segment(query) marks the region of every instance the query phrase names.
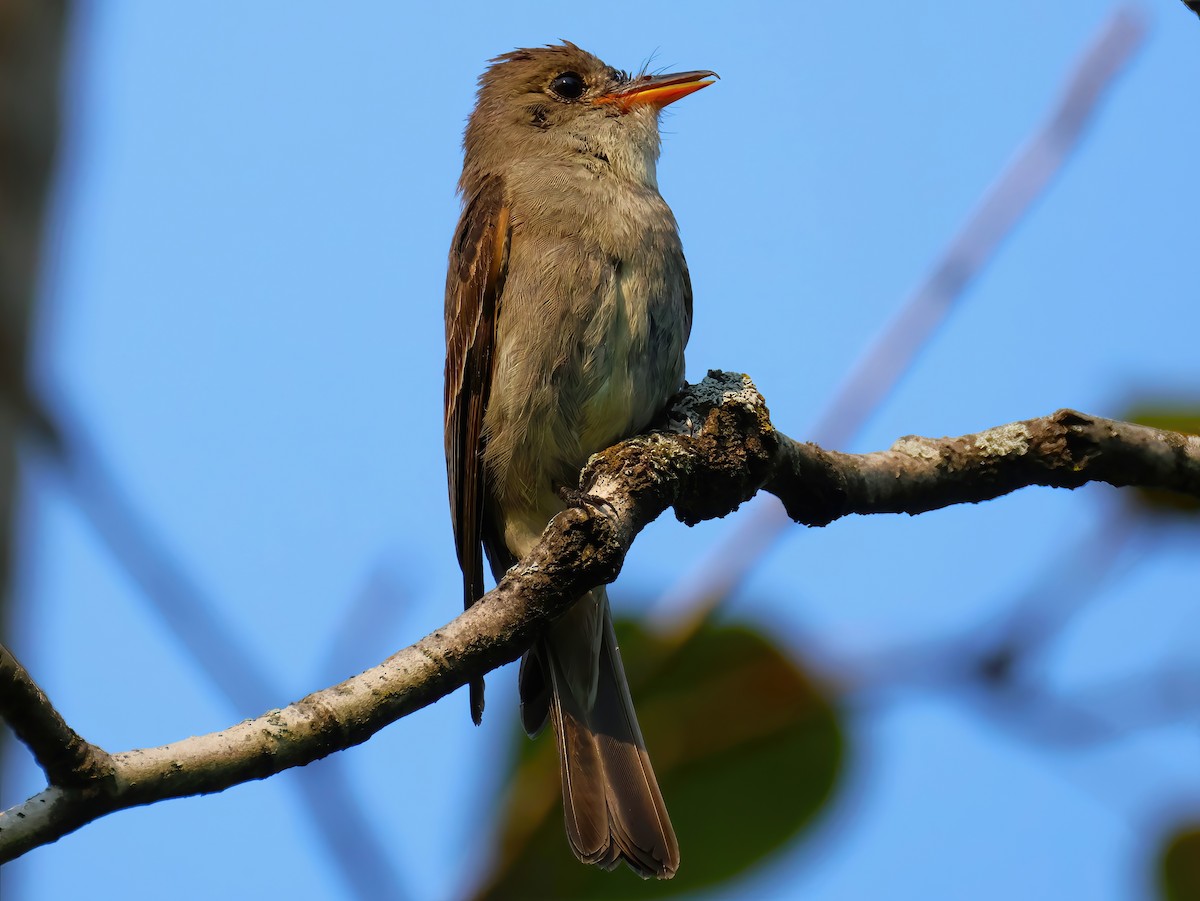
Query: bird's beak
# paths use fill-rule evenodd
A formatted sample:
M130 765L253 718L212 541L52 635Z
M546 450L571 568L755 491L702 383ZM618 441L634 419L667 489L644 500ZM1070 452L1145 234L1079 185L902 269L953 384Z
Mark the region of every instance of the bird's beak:
M641 105L649 105L659 110L679 99L712 84L719 76L710 71L690 71L656 76L645 75L632 81L609 93L596 98L594 102L599 104L608 103L618 104L625 111Z

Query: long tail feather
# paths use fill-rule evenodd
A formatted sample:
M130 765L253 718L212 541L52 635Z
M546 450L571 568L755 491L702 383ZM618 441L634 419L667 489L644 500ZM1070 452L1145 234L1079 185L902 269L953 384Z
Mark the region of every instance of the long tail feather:
M550 718L554 726L559 749L567 835L573 851L582 861L610 869L623 861L642 877L671 878L679 866L679 847L636 719L603 588L579 604L598 603L595 617L584 616L551 633L544 650L551 686ZM594 681L568 678L586 652L595 659L599 674ZM599 628L599 642L589 633ZM588 629L578 628L590 620Z

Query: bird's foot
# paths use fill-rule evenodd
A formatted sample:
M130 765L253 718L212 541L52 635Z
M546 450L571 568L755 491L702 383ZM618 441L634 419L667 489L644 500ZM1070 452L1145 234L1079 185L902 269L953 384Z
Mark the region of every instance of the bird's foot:
M576 507L591 506L608 510L615 515L617 511L611 502L604 498L564 485L559 485L555 490L559 498L569 507Z

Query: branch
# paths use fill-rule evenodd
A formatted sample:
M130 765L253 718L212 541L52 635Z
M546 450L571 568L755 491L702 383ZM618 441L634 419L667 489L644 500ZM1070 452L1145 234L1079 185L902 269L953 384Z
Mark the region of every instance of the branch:
M962 437L933 439L912 436L899 439L890 450L860 455L831 452L783 438L777 476L764 487L783 501L789 516L803 524L820 527L850 513L921 513L959 503L979 503L1031 485L1073 489L1094 480L1120 487L1160 488L1200 497L1200 438L1062 409L1051 416L1017 422Z
M687 524L726 515L763 488L779 495L797 521L819 526L852 512L919 512L956 503L988 499L1031 484L1075 487L1091 480L1169 488L1200 497L1200 439L1066 412L955 439L904 438L889 451L859 456L829 452L790 440L772 427L764 401L746 376L712 372L675 399L666 431L636 437L591 458L580 479L585 504L563 511L551 521L537 546L471 609L371 670L295 703L222 731L160 747L111 755L111 768L80 786L56 785L0 816L0 862L52 841L109 812L165 799L212 792L299 766L364 741L390 723L433 702L477 676L517 658L577 598L592 587L615 579L638 532L669 507Z
M10 725L16 735L30 750L45 774L50 785L82 787L105 776L109 770L108 754L84 740L70 728L23 666L6 647L0 644L0 717Z

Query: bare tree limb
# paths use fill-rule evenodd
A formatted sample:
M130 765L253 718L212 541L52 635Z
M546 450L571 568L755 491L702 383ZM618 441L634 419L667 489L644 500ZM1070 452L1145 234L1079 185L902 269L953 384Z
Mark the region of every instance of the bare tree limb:
M212 792L298 766L360 743L390 723L441 698L470 679L517 658L555 617L589 588L615 579L638 532L670 506L685 523L726 515L762 488L778 494L796 519L817 526L853 512L919 512L956 503L982 501L1030 484L1074 487L1093 480L1167 488L1200 497L1200 439L1066 411L956 439L903 438L889 451L863 455L838 454L793 441L772 428L764 401L746 376L714 372L675 399L667 431L636 437L593 457L581 477L584 503L554 517L536 547L477 604L436 631L363 674L225 730L163 746L111 755L111 769L80 786L54 786L0 816L0 862L52 841L109 812L165 799Z
M1032 485L1073 488L1094 480L1120 487L1136 486L1162 488L1200 496L1200 437L1162 431L1150 427L1089 416L1070 410L1061 410L1050 416L1013 423L959 438L901 438L890 450L860 455L838 453L784 439L778 476L764 487L782 499L790 517L803 524L819 527L850 513L920 513L955 504L980 502Z

